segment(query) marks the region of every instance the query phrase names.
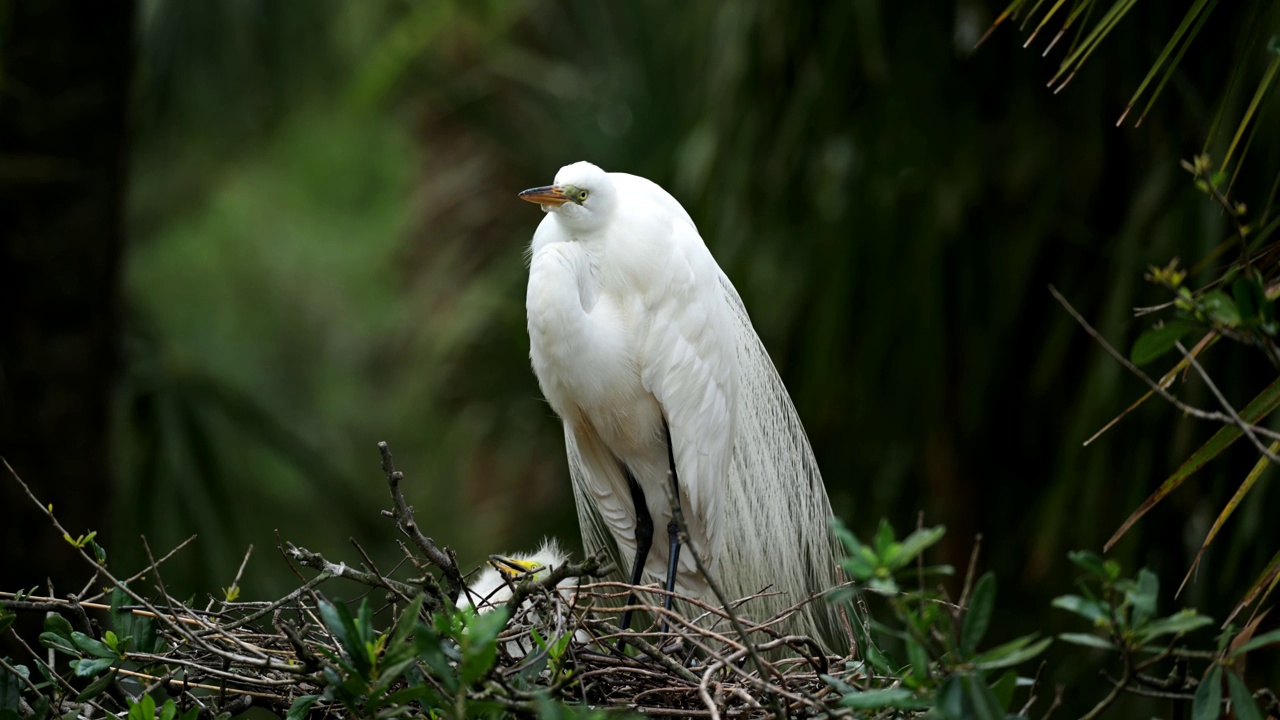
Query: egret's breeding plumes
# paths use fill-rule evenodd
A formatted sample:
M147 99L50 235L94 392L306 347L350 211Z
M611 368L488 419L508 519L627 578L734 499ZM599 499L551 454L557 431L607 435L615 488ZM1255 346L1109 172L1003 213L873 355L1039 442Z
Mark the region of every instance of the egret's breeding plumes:
M560 168L553 185L522 191L520 198L540 205L546 214L533 236L526 304L532 364L546 399L563 422L570 469L586 551L607 550L631 569L631 583L658 580L682 594L719 605L688 551L694 550L730 601L768 590L777 594L753 600L738 611L760 621L836 583L836 542L829 529L830 505L809 443L789 397L735 289L711 255L687 212L672 196L650 180L580 162ZM813 636L833 650L845 648L833 610L820 599L792 617L788 630ZM687 524L690 548L680 553L670 498L675 493ZM668 529L668 542L651 543L655 527Z

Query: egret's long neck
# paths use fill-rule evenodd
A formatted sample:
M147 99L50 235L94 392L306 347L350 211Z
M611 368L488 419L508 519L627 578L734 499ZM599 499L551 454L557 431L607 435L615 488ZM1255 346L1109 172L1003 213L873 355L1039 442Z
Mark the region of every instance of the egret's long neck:
M531 262L526 304L528 315L528 327L533 346L555 351L562 348L568 352L584 347L590 341L591 321L590 313L596 303L599 290L594 269L595 248L587 243L567 241L551 243L535 250Z

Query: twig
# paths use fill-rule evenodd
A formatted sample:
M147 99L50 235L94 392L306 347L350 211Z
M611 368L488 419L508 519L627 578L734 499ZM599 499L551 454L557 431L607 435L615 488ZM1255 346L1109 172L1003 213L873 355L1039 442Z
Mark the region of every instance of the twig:
M1175 342L1176 346L1196 371L1229 416L1232 424L1240 428L1253 444L1257 450L1271 462L1275 464L1280 464L1280 458L1261 443L1254 432L1254 426L1244 421L1223 395L1198 361L1186 351L1181 342Z
M407 503L400 485L404 475L395 468L392 456L386 442L379 442L378 447L382 460L382 468L386 476L394 507L393 516L399 529L406 534L427 559L443 571L445 577L448 597L444 599L451 603L458 595L464 585L461 573L454 559L437 547L433 541L421 532L415 518L413 509Z
M1241 420L1219 412L1201 410L1187 404L1179 399L1154 380L1115 349L1097 330L1092 327L1051 284L1048 289L1052 295L1102 348L1130 372L1146 383L1154 391L1185 414L1200 419L1228 425L1240 426L1243 430L1245 425L1252 431L1280 438L1280 433L1273 433L1265 429L1245 423Z

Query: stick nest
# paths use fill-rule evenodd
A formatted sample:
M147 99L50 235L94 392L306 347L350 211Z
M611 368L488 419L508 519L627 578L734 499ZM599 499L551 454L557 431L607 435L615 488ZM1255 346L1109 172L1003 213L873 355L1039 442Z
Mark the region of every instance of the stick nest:
M209 599L202 608L178 601L164 587L160 568L182 545L130 578L113 576L91 536L76 548L93 573L85 588L108 588L99 594L0 593L0 630L13 622L13 610L47 613L39 649L15 633L26 658L0 661L0 689L16 688L20 716L125 716L139 702L173 701L173 717L213 719L260 706L292 718L355 715L369 717L473 717L488 713L561 717L566 704L674 717L800 717L849 715L838 703L850 686L866 686L868 680L852 657L826 656L813 639L782 634L774 628L804 603L761 623L748 620L752 597L720 607L676 594L678 613L663 610L664 590L599 580L609 569L599 557L555 569L546 578L514 584L504 604L481 603L479 613L454 607L465 580L452 552L423 535L400 488L402 479L384 443L380 447L393 506L386 514L405 536L402 579L382 573L361 549L364 562L355 568L283 541L279 548L302 582L296 590L270 603ZM370 589L357 609L325 598L321 587L342 578ZM645 627L624 633L615 625L632 590ZM15 477L63 536L71 537L15 473ZM580 583L567 593L563 581Z

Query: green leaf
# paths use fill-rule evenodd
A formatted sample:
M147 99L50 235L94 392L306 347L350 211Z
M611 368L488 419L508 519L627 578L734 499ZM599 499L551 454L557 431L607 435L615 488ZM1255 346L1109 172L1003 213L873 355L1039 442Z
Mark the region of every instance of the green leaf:
M1066 595L1055 598L1052 602L1052 606L1082 616L1091 623L1096 623L1108 618L1108 614L1104 605L1096 600L1088 599L1075 595Z
M1156 611L1158 590L1158 578L1154 573L1144 567L1138 572L1137 582L1125 589L1125 594L1132 607L1132 627L1139 627L1146 623Z
M960 640L960 654L967 658L973 654L988 628L994 608L996 588L996 580L992 571L985 572L975 585L969 600L969 604L964 617Z
M508 618L507 609L503 607L475 616L465 629L462 640L462 660L460 666L460 677L463 685L471 685L486 676L496 660L497 644L497 636L505 626Z
M1096 635L1083 633L1062 633L1057 636L1059 640L1067 643L1106 650L1113 650L1117 648L1111 640Z
M1230 657L1233 658L1258 648L1277 643L1280 643L1280 630L1274 630L1259 636L1255 637L1231 652Z
M349 628L348 622L350 618L349 613L344 606L331 603L322 599L319 604L319 609L322 620L339 645L345 648L350 645Z
M891 708L906 710L917 710L929 707L927 700L918 697L912 692L904 688L889 688L859 692L855 691L844 695L840 703L844 707L856 709L868 709Z
M1130 359L1135 365L1142 366L1150 363L1166 354L1175 347L1176 343L1192 329L1191 324L1181 321L1171 321L1159 327L1148 330L1141 334L1134 343L1130 353Z
M102 642L80 632L73 632L71 638L73 644L79 649L84 652L99 658L103 658L118 659L119 655L107 645Z
M935 714L944 720L1005 720L1005 713L998 700L979 675L966 674L949 676L943 682L936 696Z
M128 720L155 720L155 703L153 698L149 695L144 695L140 700L131 704L128 715Z
M112 657L110 658L84 658L70 661L70 665L74 668L76 676L85 677L89 677L94 676L106 669L111 667L119 658Z
M4 668L0 668L0 709L16 711L19 706L19 700L23 685L21 677L10 672ZM14 668L25 677L29 675L29 670L23 665L19 665Z
M1222 666L1215 664L1210 669L1198 688L1194 696L1192 710L1192 720L1215 720L1221 716L1221 696L1222 692L1221 681Z
M842 695L846 695L854 693L861 692L858 689L838 678L827 674L823 674L819 677L831 686Z
M1171 615L1151 622L1137 629L1138 636L1145 642L1164 635L1185 633L1212 624L1212 618L1197 613L1193 610L1187 609Z
M928 655L924 647L912 637L909 636L905 638L906 648L909 662L910 662L912 675L923 684L930 677L929 668L929 660Z
M384 707L401 707L407 705L412 702L424 699L430 694L430 689L426 686L422 684L411 684L410 686L389 695L380 702L380 705Z
M1262 286L1253 278L1243 277L1234 282L1232 286L1232 295L1239 310L1241 317L1246 320L1262 320L1262 310L1267 302Z
M937 543L946 534L944 525L931 528L924 528L916 530L903 540L892 562L893 569L897 569L905 566L912 561L927 548Z
M1191 39L1195 37L1200 25L1208 14L1203 12L1208 0L1196 0L1170 38L1143 80L1127 104L1127 108L1132 108L1162 67L1166 66L1164 80L1156 87L1147 103L1148 111L1164 85L1164 81L1171 76L1187 47L1191 46ZM1196 28L1192 30L1192 23L1198 19ZM1174 50L1180 45L1181 49L1174 54ZM1143 110L1142 117L1146 116L1146 110ZM1182 41L1186 35L1186 42ZM1137 121L1141 123L1141 118Z
M133 637L133 647L143 652L155 652L162 641L157 636L155 619L148 616L137 615L125 607L133 602L131 597L122 589L117 587L113 591L111 597L111 618L112 626L118 635Z
M1089 573L1099 579L1105 580L1107 576L1103 560L1099 555L1091 551L1083 550L1068 551L1068 556L1069 560Z
M1254 699L1252 693L1240 677L1235 672L1227 671L1227 677L1233 711L1237 720L1263 720L1263 716Z
M973 715L976 720L1005 720L1005 708L1001 706L989 687L982 680L980 676L966 676L966 688L968 697L973 709Z
M296 698L293 702L286 716L285 720L304 720L308 715L312 706L319 700L320 695L304 695Z
M172 720L176 716L177 706L173 699L168 699L161 708L158 720Z
M1198 449L1150 496L1130 515L1108 541L1104 547L1109 549L1130 527L1156 504L1182 484L1187 478L1205 464L1220 454L1243 435L1242 431L1235 424L1223 427ZM1252 400L1238 415L1247 422L1256 424L1280 406L1280 379L1276 379Z
M116 679L118 672L114 670L96 679L77 695L76 701L81 703L90 701L97 697L107 690Z
M58 634L50 632L43 632L38 637L39 642L45 647L71 655L78 656L80 653L74 646L69 639Z
M58 614L52 614L45 617L43 628L45 632L55 634L70 641L73 631L71 624L66 618Z
M978 669L986 671L1008 667L1024 662L1041 654L1052 642L1052 638L1045 638L1028 645L1037 635L1031 634L1022 637L986 652L974 658L973 662Z
M1240 312L1234 301L1222 291L1214 291L1205 296L1202 300L1202 306L1208 317L1216 323L1230 327L1234 327L1240 324L1241 317Z
M1018 673L1013 670L1008 670L994 683L991 686L991 690L1001 707L1006 709L1010 706L1017 685Z
M877 533L874 539L875 553L882 561L887 561L892 553L895 545L895 538L894 533L887 519L882 518L878 527Z

